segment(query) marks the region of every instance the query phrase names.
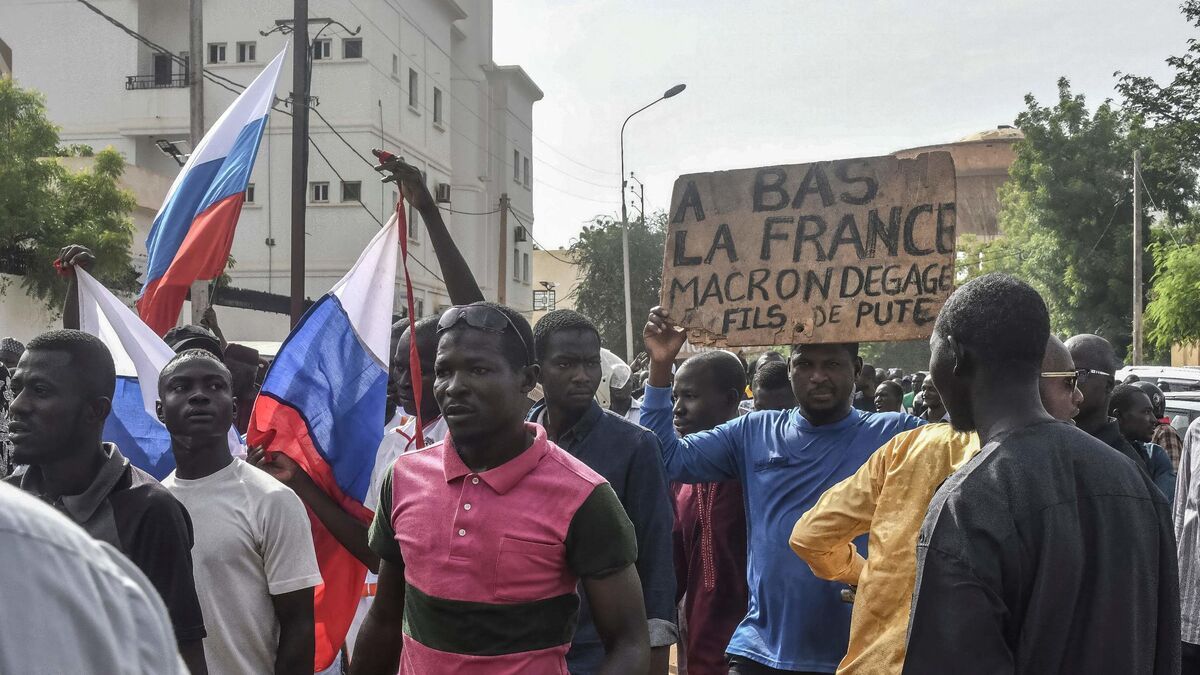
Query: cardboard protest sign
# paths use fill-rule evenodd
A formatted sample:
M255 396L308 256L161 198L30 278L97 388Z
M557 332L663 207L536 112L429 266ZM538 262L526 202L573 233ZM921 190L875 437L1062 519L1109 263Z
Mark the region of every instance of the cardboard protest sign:
M675 182L665 252L661 304L676 323L689 329L689 339L698 344L741 346L920 339L930 335L934 318L953 288L955 251L955 171L949 152L932 152L908 160L889 156L684 175Z

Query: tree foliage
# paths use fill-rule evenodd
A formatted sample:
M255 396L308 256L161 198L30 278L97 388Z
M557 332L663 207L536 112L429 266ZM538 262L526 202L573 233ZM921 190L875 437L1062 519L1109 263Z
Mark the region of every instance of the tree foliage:
M597 325L603 346L624 358L626 353L624 299L622 264L622 226L620 221L608 216L598 216L591 221L569 248L582 273L575 304L578 311L589 317ZM651 214L648 223L641 220L629 223L629 238L631 314L634 327L635 353L640 347L641 328L651 308L659 304L659 290L661 285L667 222L666 212Z
M66 285L51 266L61 248L76 242L92 248L98 260L92 272L109 288L119 292L137 289L137 275L131 264L130 249L133 226L128 216L135 207L134 197L116 184L125 167L124 159L110 148L95 154L91 169L76 173L67 170L55 157L92 155L90 148L80 146L58 147L58 130L47 120L43 101L37 93L17 87L10 79L0 79L0 272L22 276L24 290L53 308L62 307Z
M1152 248L1155 265L1151 299L1146 308L1146 335L1148 342L1161 350L1168 350L1173 343L1200 341L1200 314L1195 307L1200 291L1200 214L1194 212L1175 216L1177 226L1158 233ZM1143 119L1191 160L1190 169L1194 173L1200 160L1200 41L1192 39L1183 55L1170 57L1165 61L1174 71L1173 78L1161 85L1150 77L1119 73L1118 91L1123 95L1129 110ZM1200 0L1184 0L1181 9L1186 19L1196 28L1200 28Z
M1196 179L1171 135L1157 128L1147 128L1139 118L1105 101L1091 113L1082 94L1073 94L1065 77L1058 82L1058 102L1043 107L1032 95L1025 96L1026 108L1015 121L1026 137L1016 144L1016 158L1010 169L1010 179L999 189L1001 237L985 243L964 238L959 250L967 277L993 271L1010 272L1026 280L1041 292L1050 310L1053 328L1058 334L1097 333L1110 339L1120 352L1131 344L1132 284L1132 155L1135 148L1143 149L1142 177L1156 202L1161 220L1154 236L1169 237L1195 197ZM1143 213L1144 237L1150 243L1154 219L1147 203ZM1153 275L1153 259L1143 252L1144 283Z

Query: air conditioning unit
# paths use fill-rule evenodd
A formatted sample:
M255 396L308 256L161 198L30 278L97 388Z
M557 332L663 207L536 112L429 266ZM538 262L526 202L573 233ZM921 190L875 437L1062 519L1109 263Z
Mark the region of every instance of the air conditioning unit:
M451 185L447 183L438 183L436 186L436 194L435 198L437 203L450 203L451 199Z
M514 230L514 243L520 243L528 241L528 234L526 230L523 226L517 226Z

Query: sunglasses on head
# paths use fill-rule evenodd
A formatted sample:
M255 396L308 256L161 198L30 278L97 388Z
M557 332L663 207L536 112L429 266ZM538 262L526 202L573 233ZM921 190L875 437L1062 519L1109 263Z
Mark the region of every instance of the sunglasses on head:
M505 313L486 305L472 304L451 307L444 312L438 323L437 331L439 334L451 328L461 321L465 321L470 327L498 334L505 334L511 327L511 332L520 340L525 356L526 365L528 365L529 346L520 332L510 318Z
M1077 387L1080 377L1078 371L1055 371L1051 372L1045 372L1041 374L1041 378L1061 378L1069 389L1073 389Z

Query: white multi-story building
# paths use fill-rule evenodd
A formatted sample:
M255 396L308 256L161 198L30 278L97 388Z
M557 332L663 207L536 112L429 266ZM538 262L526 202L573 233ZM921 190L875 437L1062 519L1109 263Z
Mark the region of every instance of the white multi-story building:
M445 199L443 216L487 296L528 311L532 304L530 247L521 225L532 226L532 106L543 93L519 66L497 66L492 59L492 0L325 0L310 6L310 17L331 17L345 26L309 24L314 46L311 90L317 114L310 115L306 234L306 296L316 299L344 274L390 212L397 196L394 184L382 184L371 166L373 146L389 150L425 171L431 191ZM186 68L127 34L80 3L51 0L0 1L0 26L22 65L14 75L19 85L43 92L51 120L61 128L62 142L114 147L140 171L173 178L180 167L155 144L158 140L177 141L189 137L189 99ZM223 327L232 340L281 340L288 330L286 314L219 307L224 304L286 310L290 270L291 116L273 111L259 151L232 250L231 287L216 298ZM203 0L204 67L214 75L245 85L290 41L280 32L262 35L293 14L289 0ZM188 0L91 0L102 12L154 43L186 58L189 43ZM450 305L434 254L418 216L410 214L410 266L418 315ZM205 123L210 126L237 95L212 81L204 81ZM134 258L144 265L148 218L138 218ZM276 91L282 100L291 92L291 53ZM512 210L502 233L500 203L505 194ZM396 286L397 313L402 313L403 282Z

